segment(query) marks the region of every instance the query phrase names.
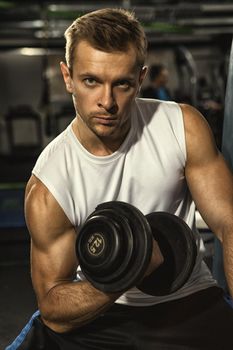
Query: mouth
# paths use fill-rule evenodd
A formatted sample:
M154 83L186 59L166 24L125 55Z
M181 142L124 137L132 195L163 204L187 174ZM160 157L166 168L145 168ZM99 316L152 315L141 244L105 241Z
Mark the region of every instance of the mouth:
M98 116L94 116L94 118L99 124L106 125L111 125L116 123L117 119L116 117L110 116L104 116L100 115Z

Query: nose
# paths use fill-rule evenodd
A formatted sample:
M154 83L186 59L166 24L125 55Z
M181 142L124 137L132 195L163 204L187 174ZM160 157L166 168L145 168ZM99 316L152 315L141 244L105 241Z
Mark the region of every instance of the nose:
M116 102L114 97L113 90L111 86L103 86L101 90L101 92L98 103L98 107L102 108L107 111L113 114L116 109Z

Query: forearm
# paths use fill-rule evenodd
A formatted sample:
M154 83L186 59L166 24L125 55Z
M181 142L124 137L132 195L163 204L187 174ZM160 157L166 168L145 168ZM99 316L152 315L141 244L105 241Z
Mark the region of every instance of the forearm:
M58 285L50 290L48 294L42 299L39 305L43 320L46 325L53 330L60 333L72 330L90 322L111 306L120 295L119 293L106 294L96 289L87 281L80 281L82 282L77 282L62 284Z

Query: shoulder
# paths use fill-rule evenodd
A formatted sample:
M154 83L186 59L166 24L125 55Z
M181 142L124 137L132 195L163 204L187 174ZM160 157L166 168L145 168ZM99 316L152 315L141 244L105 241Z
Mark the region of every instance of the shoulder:
M38 216L42 214L42 209L44 208L47 210L52 210L54 209L60 212L62 211L61 207L60 206L55 198L51 192L46 186L46 185L39 180L36 176L32 175L28 182L26 186L25 195L25 204L29 203L32 210L34 205L39 205L40 209L38 213Z
M156 99L142 98L137 98L136 101L136 105L142 116L143 115L156 116L156 119L160 117L164 120L165 118L168 120L172 123L176 122L174 121L181 120L183 123L181 109L178 103L173 101L164 101Z
M52 232L51 239L55 238L55 236L61 232L61 228L65 229L71 227L71 224L64 212L52 194L48 189L36 176L32 175L27 184L25 194L25 216L28 228L32 237L37 240L38 239L47 239L47 232Z
M193 161L205 158L205 155L211 158L216 156L218 153L213 134L210 127L208 123L202 114L195 108L189 105L181 104L180 103L180 107L183 115L184 125L186 144L188 160Z
M195 108L189 105L184 104L180 104L180 106L182 113L183 117L186 136L186 137L190 138L194 138L194 137L199 139L205 136L212 139L212 133L209 125L207 121L201 113Z
M44 201L46 202L50 196L51 195L48 189L36 176L32 175L28 182L26 186L25 194L25 198L26 202L28 200L33 203L37 201Z
M72 134L70 130L69 126L68 128L49 143L47 145L44 149L39 156L33 169L33 174L34 174L38 177L40 177L41 171L45 171L49 166L49 170L52 167L57 170L56 168L60 166L62 157L65 157L70 152L67 150L72 150L73 147L71 146Z
M179 105L181 109L183 116L186 128L200 127L200 126L204 127L208 127L208 124L206 120L202 114L194 107L190 105L181 103Z
M42 153L49 155L56 153L56 152L61 150L67 142L67 132L65 131L63 132L57 136L51 141L50 141L44 149Z
M136 107L138 118L143 123L149 125L149 123L153 130L155 128L162 127L162 125L167 128L176 130L177 129L183 129L183 121L182 112L179 104L173 101L163 101L156 99L140 98L136 98Z

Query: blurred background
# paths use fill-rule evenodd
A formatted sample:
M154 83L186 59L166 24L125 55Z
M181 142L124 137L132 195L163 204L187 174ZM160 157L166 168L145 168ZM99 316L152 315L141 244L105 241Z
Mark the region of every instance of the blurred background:
M141 91L141 95L147 97L148 91L160 84L164 89L162 97L175 101L190 103L201 111L211 126L218 148L222 150L222 142L226 94L233 30L233 0L195 0L191 1L173 0L147 0L91 1L87 0L67 1L25 1L0 1L0 275L2 287L0 293L0 349L15 337L36 309L36 303L30 280L29 253L29 237L24 220L23 205L24 189L34 163L38 155L48 142L61 132L74 117L74 112L70 95L66 92L60 71L59 62L64 59L64 32L74 19L90 11L106 7L120 7L133 10L145 29L149 43L147 63L150 69ZM214 248L214 240L212 234L197 212L197 223L206 245L206 260L211 270L213 266ZM153 67L162 65L164 75L159 84L154 81L156 77L152 75Z

